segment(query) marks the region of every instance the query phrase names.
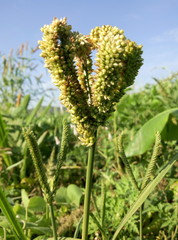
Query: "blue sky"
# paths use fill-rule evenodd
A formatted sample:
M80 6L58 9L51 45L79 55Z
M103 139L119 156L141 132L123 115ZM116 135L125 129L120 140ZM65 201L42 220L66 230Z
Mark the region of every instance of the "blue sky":
M145 83L152 82L152 77L157 77L159 78L168 76L173 71L178 71L178 0L172 0L99 0L0 0L0 8L1 12L0 17L0 53L7 54L11 48L17 49L21 43L28 42L31 47L35 47L42 35L39 29L45 24L50 24L54 16L58 18L67 17L68 23L73 26L73 30L78 31L84 34L88 34L92 28L106 24L114 26L124 30L126 37L143 45L144 55L143 53L144 64L140 71L135 84L136 88L144 85ZM45 75L46 82L51 81ZM38 71L42 71L41 66Z

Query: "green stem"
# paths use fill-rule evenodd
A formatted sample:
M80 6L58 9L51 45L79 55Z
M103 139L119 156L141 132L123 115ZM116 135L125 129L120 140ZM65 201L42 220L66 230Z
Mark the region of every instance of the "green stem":
M88 161L86 177L85 195L84 206L84 214L83 221L82 236L82 240L87 240L88 238L88 229L89 219L90 203L91 191L92 187L92 183L93 167L94 157L96 142L89 148L88 155Z
M144 239L143 238L143 230L142 232L143 226L143 222L142 215L143 207L143 203L140 207L139 211L140 213L140 240Z
M54 211L52 201L51 203L50 201L49 206L51 217L51 221L52 225L53 235L54 240L55 240L59 239L57 237L57 231L55 219L54 215Z

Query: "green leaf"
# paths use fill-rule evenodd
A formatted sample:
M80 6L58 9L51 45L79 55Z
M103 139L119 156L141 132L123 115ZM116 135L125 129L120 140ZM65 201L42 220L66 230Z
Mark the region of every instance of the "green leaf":
M32 121L34 117L35 117L39 110L42 104L44 97L42 97L36 106L31 112L26 121L26 125L30 124Z
M51 106L52 102L50 102L46 108L45 106L45 109L40 113L40 117L43 118L45 117L48 112L51 108Z
M8 171L22 164L23 161L21 160L13 164L6 168L7 172Z
M80 201L82 194L83 196L83 191L78 186L74 184L70 184L67 188L63 187L62 187L57 190L55 199L57 203L62 204L70 204L78 206L80 205Z
M9 134L7 128L8 130L8 127L5 122L4 122L2 117L0 113L0 146L5 148L9 147L8 140L8 136ZM13 164L12 160L10 156L4 153L5 154L1 154L5 163L7 167L11 166Z
M6 218L4 216L0 216L0 227L7 229L9 229L10 225ZM1 235L0 234L0 236L1 236Z
M178 108L173 108L160 113L151 119L143 125L133 138L129 145L127 147L125 151L127 157L130 157L135 155L139 155L145 153L152 145L154 143L156 131L157 133L158 131L161 135L161 139L166 141L171 140L178 140Z
M17 204L13 206L13 210L15 214L15 215L19 215L21 219L22 218L26 218L25 217L26 212L24 207L18 204Z
M55 199L57 203L62 204L67 204L69 200L67 196L67 188L63 187L62 187L58 189L56 193Z
M100 223L94 215L93 213L90 213L91 218L92 216L93 221L97 226L98 228L101 232L105 238L106 239L107 239L107 235L104 228L102 227Z
M178 140L178 108L177 110L170 113L169 116L168 122L165 126L161 134L162 135L162 139L166 141Z
M80 200L82 196L83 192L82 193L81 187L80 189L77 185L73 184L70 184L67 188L67 195L71 203L77 205L75 206L79 206L80 204Z
M48 131L45 131L38 139L37 141L38 145L42 144L43 141L48 133Z
M132 216L139 208L142 205L149 195L163 178L168 171L170 170L173 165L178 159L178 154L176 154L162 169L161 171L154 180L151 181L144 189L140 194L138 197L137 201L134 203L126 215L122 220L117 229L112 239L113 240L115 240L120 232L121 230L128 221Z
M48 227L37 226L33 226L33 224L28 223L27 222L26 227L31 230L32 233L33 231L33 234L49 234L51 231L52 230Z
M18 116L16 115L20 116L23 112L27 110L28 105L30 101L30 97L31 99L30 95L27 95L23 97L21 102L19 106L15 108L13 112L13 116Z
M26 236L24 234L21 226L16 218L16 217L11 206L7 200L0 186L0 208L1 208L3 213L6 217L13 228L14 231L19 239L27 240Z
M35 197L30 198L28 205L28 209L36 212L44 212L46 208L46 204L43 198L39 196L35 196Z
M83 215L78 222L75 230L74 237L75 238L77 238L80 230L81 228L81 227L83 220Z
M2 226L0 229L0 236L2 237L4 235L4 231Z

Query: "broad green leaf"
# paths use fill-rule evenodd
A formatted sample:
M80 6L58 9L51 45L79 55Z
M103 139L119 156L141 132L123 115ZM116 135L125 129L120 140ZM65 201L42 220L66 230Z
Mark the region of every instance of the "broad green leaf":
M83 193L81 189L82 188L80 188L76 185L74 184L70 184L67 188L63 187L62 187L57 190L55 199L57 203L62 204L75 204L77 206L81 205L80 204L80 200Z
M173 108L160 113L151 119L143 125L133 138L129 145L127 147L125 151L127 157L130 157L135 155L139 155L144 153L151 147L155 140L155 136L156 132L160 132L162 141L163 140L178 140L178 108Z
M35 197L30 198L28 206L28 209L36 212L44 212L46 208L46 204L43 198L39 196L35 196Z
M138 197L137 201L134 203L126 215L122 220L117 229L112 239L113 240L115 240L118 236L121 230L128 221L132 216L139 208L142 205L149 195L155 188L158 184L163 178L165 175L171 168L178 159L178 154L176 154L162 169L155 179L152 180L143 190Z
M61 187L57 190L56 194L55 199L57 203L62 204L67 204L69 200L67 196L67 188L63 187Z
M172 112L169 114L169 118L167 123L164 128L161 135L162 135L162 139L166 141L178 140L178 108L177 110Z
M73 184L70 184L67 188L67 195L70 200L71 203L77 205L75 206L79 206L80 204L80 200L82 196L83 192L82 193L81 187L80 189L77 185Z

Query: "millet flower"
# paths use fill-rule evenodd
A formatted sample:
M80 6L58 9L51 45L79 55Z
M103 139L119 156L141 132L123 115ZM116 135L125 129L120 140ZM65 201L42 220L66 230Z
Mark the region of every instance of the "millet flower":
M45 65L48 69L55 85L60 89L60 100L67 110L71 115L71 120L76 126L80 139L84 145L91 146L95 140L95 133L98 127L104 124L106 120L114 110L114 106L120 99L124 95L124 91L128 86L132 85L143 60L141 56L142 52L142 46L138 46L136 43L129 40L124 36L124 32L116 27L106 25L92 29L90 35L83 35L77 32L73 32L71 26L67 24L66 18L60 19L55 18L51 25L46 25L41 29L43 33L43 40L38 42L42 51L41 55L45 60ZM93 64L91 55L93 50L97 50L95 62L95 71L93 68Z

